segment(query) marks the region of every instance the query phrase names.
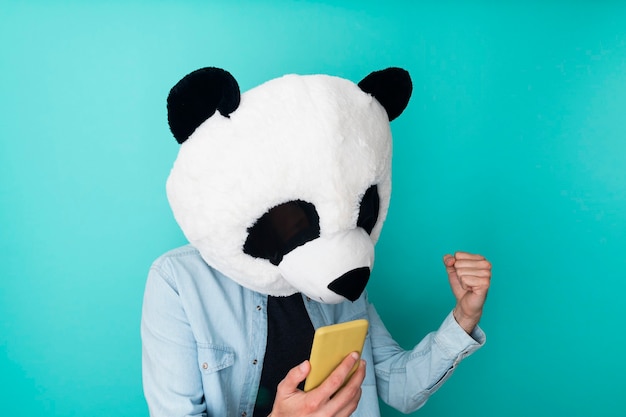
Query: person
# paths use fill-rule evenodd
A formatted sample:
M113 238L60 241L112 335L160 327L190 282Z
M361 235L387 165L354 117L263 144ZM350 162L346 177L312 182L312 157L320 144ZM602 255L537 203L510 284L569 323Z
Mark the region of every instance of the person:
M392 338L364 292L356 301L333 304L318 303L299 293L292 297L272 297L247 289L206 264L196 249L188 245L169 252L155 261L150 270L145 290L141 324L143 381L145 394L151 416L265 416L277 417L318 416L379 416L378 397L396 409L408 413L422 406L452 373L459 362L485 344L485 335L478 325L491 281L491 263L482 255L460 252L442 257L456 305L437 330L429 334L411 350L403 350ZM368 318L370 326L362 355L350 354L319 387L307 392L300 389L310 370L309 361L299 359L284 371L268 399L263 397L263 381L271 380L264 373L265 366L275 371L283 358L294 360L293 350L305 351L312 334L297 335L306 320L314 328L358 318ZM345 382L348 372L358 363L358 370ZM295 302L296 308L284 308L284 301ZM268 333L268 329L283 333L281 337Z
M153 263L146 282L141 325L144 392L152 417L205 416L347 416L368 417L380 415L378 398L406 413L419 408L450 376L460 361L485 343L485 335L478 326L491 278L491 265L482 255L460 252L442 258L457 303L437 330L427 335L411 350L403 350L387 331L365 291L373 265L375 249L390 203L392 142L390 124L405 110L412 92L412 81L407 70L395 66L372 72L358 82L323 74L287 75L268 81L242 94L236 79L226 70L208 66L187 74L170 91L167 101L169 130L181 146L165 186L170 206L190 245L168 252ZM362 318L369 321L369 329L360 357L350 354L318 388L305 392L301 389L311 367L308 360L315 328ZM345 382L348 370L358 362L358 370Z

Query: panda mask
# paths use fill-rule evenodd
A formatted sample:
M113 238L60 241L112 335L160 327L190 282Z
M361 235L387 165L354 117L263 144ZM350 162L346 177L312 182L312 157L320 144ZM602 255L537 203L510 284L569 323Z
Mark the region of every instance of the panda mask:
M171 131L181 146L167 182L167 196L176 219L187 238L207 263L244 287L273 296L286 296L300 292L317 301L330 304L356 300L363 292L373 267L374 251L390 202L392 140L389 122L401 114L408 103L413 88L407 71L395 67L373 72L357 84L341 78L325 75L287 75L267 82L242 94L233 75L219 68L203 68L187 75L173 87L168 97L168 119Z

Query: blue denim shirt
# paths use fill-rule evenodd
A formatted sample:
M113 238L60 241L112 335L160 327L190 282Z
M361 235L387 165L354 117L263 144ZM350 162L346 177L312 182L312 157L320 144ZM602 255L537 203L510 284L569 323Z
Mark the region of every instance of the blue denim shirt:
M262 370L267 336L267 296L244 288L205 263L195 248L185 246L166 253L155 261L150 270L145 291L141 324L144 391L152 417L199 416L252 416ZM429 334L412 350L404 351L390 336L365 293L357 301L331 305L322 304L303 298L314 328L364 317L371 323L362 356L368 364L359 405L353 416L379 416L378 396L393 407L404 412L411 412L424 404L429 397L452 373L459 361L484 344L485 334L477 327L471 336L462 330L450 313L437 331Z

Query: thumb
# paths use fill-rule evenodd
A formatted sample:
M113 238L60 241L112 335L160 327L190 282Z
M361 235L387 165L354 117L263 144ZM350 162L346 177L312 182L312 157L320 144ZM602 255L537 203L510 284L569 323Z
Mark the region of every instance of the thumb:
M443 258L443 262L446 269L446 272L449 274L456 272L455 268L454 267L456 261L455 257L449 254L445 254Z
M277 396L288 396L294 393L299 391L298 386L301 382L305 380L308 375L310 371L310 364L308 360L306 360L290 370L285 377L279 384L277 388Z
M443 258L443 262L445 267L448 278L449 283L453 293L457 299L465 292L462 287L455 267L456 259L455 257L447 253Z

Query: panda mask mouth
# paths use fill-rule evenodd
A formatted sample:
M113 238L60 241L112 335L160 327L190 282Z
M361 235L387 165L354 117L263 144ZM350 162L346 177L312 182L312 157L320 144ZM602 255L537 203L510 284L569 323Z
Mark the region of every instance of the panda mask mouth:
M284 255L277 267L284 279L311 299L328 304L336 304L346 300L355 301L362 293L368 281L374 260L374 246L370 237L365 230L359 227L327 236L323 236L310 241Z

